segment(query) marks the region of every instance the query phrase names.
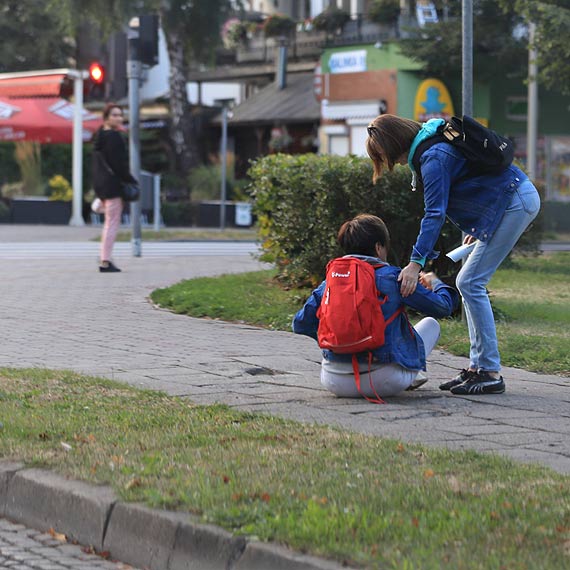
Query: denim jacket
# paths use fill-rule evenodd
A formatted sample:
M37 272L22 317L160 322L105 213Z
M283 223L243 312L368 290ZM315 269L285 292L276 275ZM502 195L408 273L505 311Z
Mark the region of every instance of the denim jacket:
M387 301L380 306L386 320L390 318L399 307L405 305L434 318L449 316L457 304L459 296L456 291L439 280L433 280L433 292L419 284L413 294L405 298L400 295L400 285L397 280L401 269L390 265L385 265L375 270L376 285L382 296L387 296ZM425 369L425 351L422 339L412 328L405 314L401 313L386 327L384 345L372 351L375 363L395 363L412 370ZM292 327L294 332L312 337L316 340L319 321L316 315L326 286L326 281L323 281L318 288L314 290L302 309L298 311L293 320ZM351 362L351 354L336 354L326 349L322 351L325 359L332 361ZM373 264L386 263L377 258L354 255ZM367 353L363 353L363 361Z
M433 250L446 217L464 232L482 241L488 241L496 230L515 191L527 177L520 169L512 165L499 174L469 175L467 161L458 149L449 144L442 142L431 147L422 154L420 160L421 175L424 183L424 199L425 211L417 240L413 248L411 259L423 265L426 259L435 259L440 253Z

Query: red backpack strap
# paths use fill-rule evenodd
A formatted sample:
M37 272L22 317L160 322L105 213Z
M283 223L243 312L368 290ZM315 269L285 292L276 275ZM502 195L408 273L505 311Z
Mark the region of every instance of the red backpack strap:
M372 382L371 373L371 365L373 356L372 352L368 352L368 369L369 381L371 389L375 396L375 398L367 397L361 390L361 385L359 367L358 359L356 354L352 354L352 363L355 382L358 391L360 395L368 401L375 404L385 404L386 402L379 396L374 387Z

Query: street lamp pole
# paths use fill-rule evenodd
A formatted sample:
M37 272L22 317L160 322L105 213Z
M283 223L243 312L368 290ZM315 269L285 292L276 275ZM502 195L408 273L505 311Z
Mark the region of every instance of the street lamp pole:
M529 55L528 78L528 98L527 121L527 172L530 179L535 180L537 173L537 143L538 121L538 91L537 76L538 70L536 61L537 57L537 51L535 45L536 27L536 23L529 23Z
M462 0L462 114L472 116L473 114L473 5L472 0ZM466 320L465 306L462 302L461 309L462 322ZM462 231L462 243L467 235Z
M227 187L227 134L228 114L229 112L227 103L224 103L222 110L222 132L220 153L221 161L221 189L220 212L220 229L225 231L226 221L226 209Z
M473 4L472 0L462 0L462 99L462 114L473 116Z
M71 70L67 73L74 80L74 107L73 126L72 149L72 185L73 189L72 214L69 224L72 226L85 226L82 214L82 206L83 202L82 189L83 156L82 152L83 140L83 81L87 76L87 72L78 70Z

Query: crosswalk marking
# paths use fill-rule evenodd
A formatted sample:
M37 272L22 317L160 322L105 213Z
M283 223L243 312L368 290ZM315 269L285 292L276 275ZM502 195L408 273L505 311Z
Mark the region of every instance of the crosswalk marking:
M0 243L0 259L8 260L29 259L51 259L86 258L98 256L100 247L99 242L20 242L16 243ZM142 257L169 257L209 255L207 256L247 255L259 253L259 246L253 242L210 241L200 242L149 242L142 242ZM132 244L128 242L119 242L114 245L113 252L113 258L123 258L132 256Z

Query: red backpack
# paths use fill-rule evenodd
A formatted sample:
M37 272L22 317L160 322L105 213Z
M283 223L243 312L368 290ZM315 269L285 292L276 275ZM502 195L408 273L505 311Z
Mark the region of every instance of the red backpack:
M376 286L375 269L386 264L373 265L356 257L340 257L328 262L326 274L326 288L317 315L319 320L318 335L318 343L321 348L328 349L337 354L352 354L352 362L356 386L359 393L369 401L376 403L385 403L377 393L373 386L370 371L373 356L371 351L383 345L385 341L385 330L387 325L394 320L399 313L403 311L403 307L399 308L389 319L385 320L381 307L387 300L387 296L380 298L380 293ZM356 353L368 351L369 381L376 398L370 398L361 393L359 366Z

